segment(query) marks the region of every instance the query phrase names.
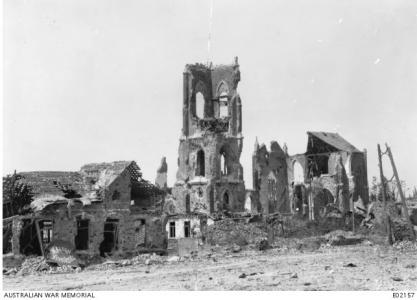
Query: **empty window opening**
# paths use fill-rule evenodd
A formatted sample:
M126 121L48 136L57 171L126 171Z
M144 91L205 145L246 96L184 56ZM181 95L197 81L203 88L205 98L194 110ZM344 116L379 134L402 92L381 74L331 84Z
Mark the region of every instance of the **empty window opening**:
M271 179L268 179L268 197L270 200L274 200L276 195L276 184L275 180Z
M318 177L324 174L328 174L328 168L329 156L327 155L317 155L312 158L309 163L309 170L310 176L316 177L317 176Z
M214 118L219 118L220 114L219 100L217 99L213 99L213 112Z
M45 246L51 242L52 240L52 233L53 235L52 226L52 221L50 220L41 220L43 221L39 221L39 227L42 240L42 242Z
M303 183L304 181L304 171L302 165L297 161L295 161L293 165L294 181L296 183Z
M227 93L223 92L220 96L219 101L219 117L221 118L225 118L229 116L228 103L228 98Z
M12 204L9 202L4 204L3 205L3 218L6 218L12 216L13 214Z
M119 200L120 198L120 192L118 190L114 190L113 195L112 193L112 198L113 202L115 200Z
M304 204L303 197L304 199L303 194L302 185L296 185L294 186L293 197L294 209L296 213L301 214L305 214L305 209L303 205Z
M176 234L176 227L175 220L174 222L170 222L169 225L169 237L171 238L175 238Z
M203 150L199 150L197 153L197 161L196 176L205 176L205 157L204 152Z
M200 92L199 91L196 95L196 116L201 119L204 118L204 110L205 100L203 94Z
M21 231L19 242L20 246L20 252L25 255L42 255L41 247L39 241L36 228L35 221L31 219L27 219L23 220L23 225Z
M3 220L3 254L5 254L11 252L12 250L13 227L13 222L9 222L5 223Z
M190 221L184 221L184 237L190 237L191 229Z
M76 250L86 250L88 249L89 239L89 221L88 219L84 219L78 218L76 222L77 228L77 234L75 237L75 244Z
M221 175L228 175L228 171L227 164L226 154L225 151L222 150L220 153L220 165Z
M230 205L229 201L229 197L228 192L225 192L223 195L223 209L225 210L229 210L229 205Z
M186 213L190 213L191 209L190 204L190 196L191 195L187 194L185 200Z
M135 224L135 232L136 242L136 246L145 246L146 240L146 223L145 219L138 219L140 220L136 220L134 226Z
M115 250L117 250L118 246L118 219L115 219L107 218L104 224L104 229L103 238L104 238L100 245L100 255L104 257L104 256L109 255Z

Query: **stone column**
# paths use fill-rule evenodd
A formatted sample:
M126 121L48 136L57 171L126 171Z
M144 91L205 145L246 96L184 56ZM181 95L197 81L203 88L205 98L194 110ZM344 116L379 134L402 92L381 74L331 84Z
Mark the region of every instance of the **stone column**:
M183 134L184 136L188 136L189 132L189 84L189 77L190 75L186 70L183 74Z

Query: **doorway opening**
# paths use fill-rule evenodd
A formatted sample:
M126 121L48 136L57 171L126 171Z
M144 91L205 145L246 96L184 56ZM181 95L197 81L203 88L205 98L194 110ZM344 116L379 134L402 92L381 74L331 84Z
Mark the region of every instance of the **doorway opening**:
M103 238L104 238L100 245L100 255L104 257L107 255L111 255L112 252L118 248L118 225L119 219L115 219L107 218L104 224L104 229Z

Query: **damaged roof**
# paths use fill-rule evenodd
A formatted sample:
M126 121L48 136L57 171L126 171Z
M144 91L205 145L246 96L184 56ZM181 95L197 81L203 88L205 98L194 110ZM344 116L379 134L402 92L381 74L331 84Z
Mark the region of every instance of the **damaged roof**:
M70 201L75 201L80 202L84 205L89 205L93 202L98 202L102 201L99 192L108 186L120 175L126 170L129 174L132 180L138 180L142 175L138 166L135 161L117 161L109 163L93 163L84 165L79 172L46 171L24 172L18 173L24 177L20 180L32 187L33 195L33 199L31 206L34 211L39 211L53 204L67 203ZM71 192L71 197L67 192Z
M24 183L31 186L35 198L43 194L56 195L63 196L64 194L60 188L57 185L58 182L64 185L71 185L73 189L82 190L83 186L83 182L81 174L77 172L48 171L36 171L32 172L20 172L19 174L24 177L20 180Z
M342 151L351 152L361 152L361 151L347 141L337 133L325 132L310 132L310 131L306 133L310 136L313 136L332 146L337 149Z

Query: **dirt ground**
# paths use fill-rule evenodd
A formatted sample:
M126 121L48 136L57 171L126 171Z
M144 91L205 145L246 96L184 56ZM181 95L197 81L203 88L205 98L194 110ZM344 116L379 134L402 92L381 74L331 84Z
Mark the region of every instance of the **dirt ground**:
M312 251L282 251L282 249L273 249L262 251L246 249L238 253L226 252L214 252L210 255L201 255L193 260L166 262L160 264L124 266L106 270L84 270L78 273L50 274L40 273L35 275L19 276L3 276L3 290L157 290L397 290L401 291L417 290L417 250L400 250L387 246L361 244L357 245L322 248Z

